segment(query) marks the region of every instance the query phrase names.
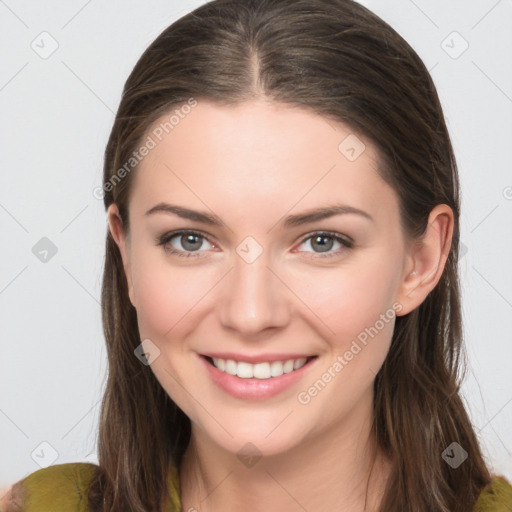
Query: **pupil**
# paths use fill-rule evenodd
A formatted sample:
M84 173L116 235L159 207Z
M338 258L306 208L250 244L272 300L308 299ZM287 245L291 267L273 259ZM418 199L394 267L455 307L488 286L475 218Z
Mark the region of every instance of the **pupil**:
M198 250L201 244L199 241L199 235L189 234L187 235L182 235L182 244L185 249L192 251Z
M320 243L319 248L320 250L317 252L324 252L328 251L332 248L333 242L332 237L328 236L316 236L312 241L313 247L315 243ZM328 240L327 244L325 244L326 239L327 240Z

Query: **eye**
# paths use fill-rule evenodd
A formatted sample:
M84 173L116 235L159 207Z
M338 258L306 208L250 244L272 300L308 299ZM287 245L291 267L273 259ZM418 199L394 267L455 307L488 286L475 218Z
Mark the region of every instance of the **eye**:
M162 246L166 252L173 254L180 257L202 257L205 250L204 243L209 244L210 248L215 247L204 234L191 230L180 230L167 233L157 239L157 245ZM348 249L352 248L354 244L351 239L337 233L327 232L316 232L303 239L299 247L299 252L314 252L314 258L323 258L336 256ZM312 250L300 249L303 245L309 246Z
M172 254L182 257L202 257L204 251L200 250L205 242L213 247L213 246L204 235L198 232L189 230L181 230L167 233L157 239L157 244L163 246L164 250Z
M299 247L299 248L304 245L313 249L313 251L306 250L303 252L315 252L314 258L320 258L337 256L346 250L352 248L354 245L353 241L349 238L336 233L328 232L316 232L303 239ZM334 246L335 250L333 252L332 250Z

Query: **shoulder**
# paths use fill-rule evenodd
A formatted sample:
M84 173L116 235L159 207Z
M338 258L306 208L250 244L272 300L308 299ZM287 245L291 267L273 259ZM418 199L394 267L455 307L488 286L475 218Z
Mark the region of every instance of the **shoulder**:
M508 512L512 510L512 485L503 476L494 476L489 484L482 490L473 512Z
M87 489L97 466L89 463L66 463L47 467L36 471L14 484L2 499L0 512L45 512L50 510L54 512L84 512L88 510L87 497Z

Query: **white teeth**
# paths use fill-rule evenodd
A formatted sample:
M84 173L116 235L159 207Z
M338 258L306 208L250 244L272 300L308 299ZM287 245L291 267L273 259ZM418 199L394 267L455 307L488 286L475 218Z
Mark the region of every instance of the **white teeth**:
M266 362L262 362L264 363L260 363L253 365L253 377L261 379L267 379L271 377L270 367L270 363Z
M283 370L283 365L280 361L275 361L270 364L270 373L272 377L276 377L281 375L284 373Z
M304 364L307 360L307 358L300 358L302 359L298 359L294 360L293 367L294 370L298 369L304 365Z
M237 375L237 363L233 360L228 360L226 361L225 362L225 372L231 375Z
M244 362L239 362L237 366L236 373L237 376L241 378L253 378L254 371L254 367L252 364Z
M294 360L289 360L284 363L283 368L284 373L290 373L294 368Z
M220 370L231 375L235 375L241 378L246 379L250 378L267 379L274 377L278 377L286 373L289 373L300 368L305 365L307 358L292 359L284 361L265 362L254 364L243 362L237 362L233 360L226 360L218 358L213 358L214 366Z
M225 360L216 358L213 359L213 360L216 367L223 371L225 370Z

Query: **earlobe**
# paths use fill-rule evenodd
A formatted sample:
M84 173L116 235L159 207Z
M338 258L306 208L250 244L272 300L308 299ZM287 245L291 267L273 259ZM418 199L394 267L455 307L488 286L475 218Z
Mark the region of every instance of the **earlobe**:
M442 204L435 207L430 213L426 230L422 237L411 245L407 268L405 269L399 295L397 299L403 307L399 315L405 315L417 308L435 287L442 276L451 247L454 227L454 219L453 212L449 206Z
M131 270L129 252L129 244L127 239L127 235L124 229L123 224L117 205L114 203L108 207L107 213L109 228L111 234L119 249L122 259L124 271L127 280L128 292L131 303L135 306L133 294L133 287L131 275Z

